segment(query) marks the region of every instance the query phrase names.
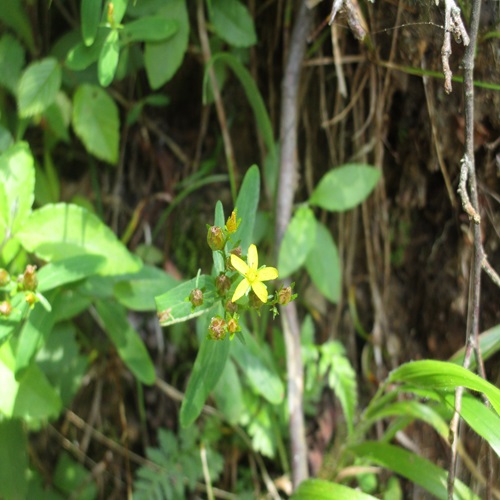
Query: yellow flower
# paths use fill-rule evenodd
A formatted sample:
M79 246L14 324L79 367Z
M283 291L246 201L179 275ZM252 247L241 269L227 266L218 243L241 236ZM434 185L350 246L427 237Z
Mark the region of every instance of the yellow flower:
M233 303L243 296L248 290L251 287L256 295L263 303L267 302L268 296L267 287L261 282L272 280L278 278L278 270L273 267L263 267L258 270L258 254L256 246L253 244L248 248L247 264L242 259L231 253L231 264L244 278L237 287L231 299Z

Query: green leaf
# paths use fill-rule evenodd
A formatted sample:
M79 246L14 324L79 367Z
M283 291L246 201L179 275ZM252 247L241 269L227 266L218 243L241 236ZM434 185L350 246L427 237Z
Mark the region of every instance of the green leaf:
M25 63L25 56L23 48L19 42L9 34L4 34L0 39L0 84L10 91L15 96L17 93L18 82Z
M87 255L80 255L50 263L44 266L38 271L37 275L39 283L37 290L41 292L45 292L61 286L81 280L89 276L99 273L106 260L103 256L89 254Z
M81 18L82 36L86 46L91 46L94 42L97 32L102 14L102 0L82 0L81 5Z
M87 84L83 84L76 90L73 100L73 113L72 118L73 126L77 135L82 141L87 150L98 158L112 164L116 164L118 160L119 136L119 129L120 123L119 118L118 109L115 103L104 90L97 86Z
M0 9L0 19L4 24L12 29L12 31L22 39L32 53L35 53L35 44L33 35L34 31L22 0L9 0L8 7Z
M184 399L182 403L180 414L180 422L183 427L187 427L193 423L200 414L203 407L209 395L215 387L224 369L228 357L230 345L229 337L221 341L215 341L205 338L202 341L194 364L193 371L189 380Z
M26 494L28 489L28 485L26 480L26 476L28 469L28 439L21 420L0 419L0 463L3 465L0 468L0 497L11 500L23 500L27 498Z
M62 76L60 66L58 62L55 58L49 57L41 61L30 64L21 76L18 88L18 103L19 113L21 117L29 117L41 113L55 102L57 94L60 89Z
M144 265L139 272L132 275L125 280L117 282L114 286L113 291L115 296L119 302L129 309L137 311L153 311L156 309L155 296L159 295L167 290L173 289L178 283L174 278L160 269L150 266Z
M387 468L420 486L436 497L444 500L448 498L447 489L447 472L427 460L413 453L393 445L368 441L364 443L348 448L360 457L367 459L371 462ZM455 489L453 498L460 499L480 499L460 481L455 479Z
M241 218L242 221L237 230L230 238L235 242L240 241L240 245L244 254L252 242L256 215L260 194L260 173L257 166L253 165L248 170L243 180L235 205L237 209L237 219Z
M53 133L55 137L68 143L70 142L68 130L71 120L71 102L65 93L59 91L56 97L56 101L44 111L44 116L47 121L48 129Z
M98 300L96 303L97 312L104 326L105 331L115 346L121 359L141 383L152 385L156 378L155 369L147 350L139 335L129 322L127 318L127 313L125 308L116 302L109 300Z
M500 350L500 325L497 325L479 335L479 347L483 361L485 361L495 354ZM465 347L463 347L450 358L450 361L459 365L463 365ZM471 357L469 370L475 370L477 364L475 355Z
M114 78L118 64L120 47L119 44L119 39L118 30L112 29L106 38L100 52L98 62L98 76L101 86L106 87L111 84Z
M48 261L58 261L73 257L85 255L98 255L106 259L100 270L101 275L114 275L137 272L142 264L138 258L131 254L108 227L96 216L85 209L75 205L60 203L48 205L33 211L16 236L25 249Z
M283 383L275 368L264 355L264 352L247 329L242 325L242 330L245 340L245 346L240 342L236 341L232 343L231 356L236 362L255 392L261 395L268 401L273 404L278 404L282 402L285 391Z
M241 416L245 409L243 399L243 391L235 364L229 359L226 363L220 378L214 389L214 396L217 406L224 415L229 423L237 424Z
M156 305L160 319L160 325L166 326L191 319L207 312L211 309L215 301L215 287L213 278L205 275L199 276L181 284L159 296L155 297ZM189 295L196 287L203 291L204 300L203 304L194 308L189 300Z
M167 40L177 33L178 29L178 21L156 16L148 16L128 23L124 25L122 33L122 43L145 42L157 42Z
M210 18L212 23L218 36L234 47L249 47L258 42L252 17L246 7L237 0L211 0Z
M70 497L77 491L79 500L94 500L97 496L97 488L92 476L92 472L81 465L70 457L69 453L63 452L59 455L53 478L54 486L67 495L67 498Z
M331 211L345 211L354 207L367 198L376 185L381 175L380 170L368 165L360 164L349 164L330 171L321 179L311 196L309 203Z
M108 28L100 28L97 34L97 36L93 44L88 47L82 42L75 45L69 51L67 55L65 64L67 68L73 71L81 71L89 67L90 65L98 60L102 47L107 37L111 30Z
M80 354L80 346L76 339L77 332L75 327L72 323L66 322L56 324L42 348L37 354L35 359L38 366L46 376L52 386L57 392L61 399L64 406L66 407L70 405L75 395L81 386L82 379L86 371L88 363L87 357Z
M18 380L28 368L36 352L40 349L52 330L54 323L54 316L46 311L41 303L36 303L29 316L27 321L21 331L17 346L15 372L16 377Z
M328 385L335 393L341 404L344 413L349 434L353 433L358 390L357 391L356 374L350 362L345 353L345 350L341 342L329 341L320 346L321 357L319 364L319 372L322 374L327 374Z
M460 415L475 432L485 439L497 455L500 457L500 416L489 408L481 401L468 393L464 393L462 398ZM455 400L454 395L445 395L445 400L450 408L453 408ZM442 436L446 438L448 436Z
M278 262L278 267L281 279L289 276L298 269L305 263L307 256L316 243L316 220L313 212L308 206L301 206L294 214L287 228L280 248Z
M400 382L431 389L435 391L453 391L460 386L483 393L489 400L496 412L500 414L500 390L487 381L462 367L449 362L429 360L423 360L403 364L398 368L390 373L388 383Z
M329 231L322 223L317 222L316 227L316 240L314 246L308 254L306 260L306 267L315 285L325 297L333 303L337 303L340 297L341 289L341 274L339 258L337 248Z
M34 162L33 157L27 144L23 142L20 142L6 150L0 157L0 241L4 241L7 231L12 235L15 235L30 213L34 198L35 175Z
M5 343L0 349L0 387L2 387L2 396L0 400L0 410L6 417L21 418L33 427L37 427L44 421L50 418L55 418L59 415L62 406L60 398L37 365L31 364L19 380L14 377L14 368L15 360L9 343Z
M333 499L340 500L373 500L377 498L367 494L340 484L335 483L320 479L309 479L302 482L291 497L291 500L307 500L311 499L320 500L329 500Z
M169 0L168 4L157 11L157 16L165 18L168 21L176 21L178 30L172 37L162 42L147 42L145 48L144 59L147 77L150 85L152 89L157 89L172 78L181 64L188 46L189 36L189 20L187 8L185 0Z

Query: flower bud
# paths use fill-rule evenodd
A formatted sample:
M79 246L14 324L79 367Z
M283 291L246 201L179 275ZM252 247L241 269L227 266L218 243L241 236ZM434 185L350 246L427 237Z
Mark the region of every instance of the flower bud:
M31 291L27 291L25 295L25 300L30 306L34 306L34 305L38 300L38 299L35 294Z
M0 303L0 315L7 316L8 316L11 314L12 310L12 306L9 301L4 301Z
M36 291L38 284L38 279L36 273L36 266L32 265L27 265L23 275L19 276L18 281L19 282L18 287L20 290L29 291Z
M225 305L225 309L228 313L233 314L238 311L238 304L235 303L230 300L228 300Z
M192 290L189 296L189 299L193 307L201 306L203 303L203 293L201 289L197 288Z
M6 286L10 281L10 276L8 272L4 269L0 269L0 287Z
M231 335L233 335L238 331L240 331L240 327L237 320L233 317L232 317L228 320L227 325L227 329Z
M222 229L217 226L209 226L207 236L207 242L212 251L223 250L226 242L226 239Z
M241 221L241 219L237 220L236 218L237 214L237 209L234 209L230 217L228 219L226 224L226 228L229 234L232 234L236 232Z
M222 340L226 337L227 329L227 325L225 320L218 316L212 318L208 329L210 338L214 340Z
M230 249L229 255L226 260L226 268L230 271L235 271L235 268L232 266L231 261L231 254L233 254L241 258L242 252L241 246L239 246L235 248L231 250Z
M283 306L288 304L292 299L292 289L289 285L288 287L281 288L278 293L278 303Z
M231 287L231 280L224 274L220 274L222 275L217 276L215 280L215 285L217 290L220 295L225 295L227 292Z

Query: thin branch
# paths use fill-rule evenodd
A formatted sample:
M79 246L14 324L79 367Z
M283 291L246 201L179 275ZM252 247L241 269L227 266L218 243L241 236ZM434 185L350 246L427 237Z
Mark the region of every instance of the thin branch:
M237 191L236 180L237 168L234 151L227 124L227 120L225 111L215 73L213 66L211 66L208 71L213 93L215 105L223 140L231 187L231 192L234 203L236 200ZM203 56L206 65L211 59L211 52L207 32L203 1L198 0L197 5L197 15L198 29Z
M460 8L456 5L455 0L445 0L445 30L443 44L441 51L443 70L445 81L444 88L446 93L451 93L452 89L452 72L449 63L449 58L452 52L451 47L451 35L452 33L457 44L463 41L464 46L468 46L470 42L469 36L462 21Z
M311 14L306 2L302 0L292 33L282 85L282 93L280 135L281 150L279 184L276 212L276 249L277 255L286 229L291 217L297 171L297 135L299 83L311 18ZM295 489L308 476L307 451L303 410L303 370L300 343L300 330L295 302L283 307L281 317L285 339L287 358L287 384L292 465L292 481Z
M474 222L474 252L473 265L471 271L471 292L472 296L469 302L469 315L470 319L467 330L465 354L463 364L465 368L469 368L473 349L475 352L478 366L482 367L481 355L479 347L479 323L480 301L481 271L483 256L477 187L475 171L474 146L474 60L477 38L481 5L481 0L473 0L472 5L470 32L470 40L465 38L462 31L458 31L466 46L463 62L464 72L464 106L465 128L465 144L460 176L459 192L464 209ZM458 433L463 387L458 387L455 394L455 411L450 426L450 433L451 455L448 478L448 499L453 499L457 460ZM453 20L455 28L459 30L456 19L458 9L452 0L447 0L446 11L445 37L450 33L450 21L448 17L448 11L452 9ZM467 191L467 181L470 188L470 201ZM491 493L491 484L487 488ZM449 83L451 91L451 75ZM481 371L484 377L484 367Z

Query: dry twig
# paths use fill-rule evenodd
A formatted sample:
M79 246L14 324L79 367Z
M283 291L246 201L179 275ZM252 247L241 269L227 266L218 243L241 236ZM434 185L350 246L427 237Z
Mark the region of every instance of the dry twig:
M311 15L305 1L303 1L299 10L292 33L282 85L281 120L280 128L281 144L280 170L276 214L276 252L278 253L286 228L291 218L295 184L297 159L297 137L298 93L302 63L304 56ZM308 478L307 451L302 400L303 394L303 370L300 345L300 330L295 301L282 308L281 319L285 338L287 361L287 378L288 406L290 417L290 430L292 465L292 480L295 489L302 480Z

